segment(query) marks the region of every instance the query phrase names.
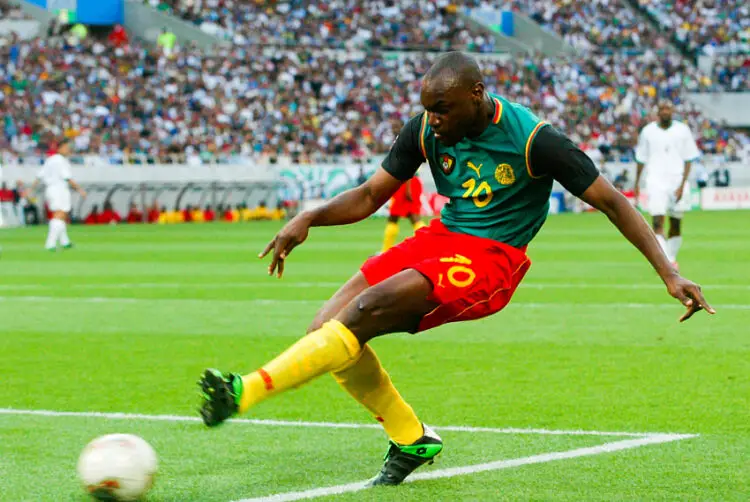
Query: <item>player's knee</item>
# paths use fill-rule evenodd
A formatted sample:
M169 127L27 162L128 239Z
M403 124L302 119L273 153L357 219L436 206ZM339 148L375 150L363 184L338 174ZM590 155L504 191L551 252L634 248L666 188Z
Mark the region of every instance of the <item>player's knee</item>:
M369 289L362 293L356 298L357 314L363 321L371 321L379 318L388 313L389 305L392 304L392 300L383 288L374 287Z

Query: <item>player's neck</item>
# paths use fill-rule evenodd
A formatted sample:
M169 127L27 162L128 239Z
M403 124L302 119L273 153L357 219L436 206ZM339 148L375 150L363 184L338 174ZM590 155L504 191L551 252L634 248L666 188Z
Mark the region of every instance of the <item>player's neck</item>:
M477 118L474 122L474 126L467 132L467 137L474 138L480 135L485 131L492 121L495 111L495 105L489 95L485 93L484 99Z
M672 124L672 119L669 119L671 120L665 122L663 121L659 121L659 127L666 130L670 128Z

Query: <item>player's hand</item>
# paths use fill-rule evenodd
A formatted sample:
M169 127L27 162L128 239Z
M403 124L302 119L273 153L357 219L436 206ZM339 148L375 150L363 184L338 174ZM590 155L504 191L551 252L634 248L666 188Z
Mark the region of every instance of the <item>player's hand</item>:
M86 199L87 197L87 193L84 189L80 189L79 192L79 196L80 194L81 198Z
M634 189L634 200L635 200L634 204L636 208L639 206L640 198L640 188L637 186L635 186Z
M674 195L675 199L675 202L679 202L682 199L683 195L684 186L681 186L676 190Z
M276 270L277 277L281 278L283 274L285 260L294 248L304 242L308 236L310 224L303 212L291 220L280 230L274 238L259 255L259 258L263 258L273 250L273 254L271 262L268 268L269 275L273 275Z
M679 320L681 322L687 320L697 312L704 309L710 314L715 314L715 310L708 304L703 295L700 286L676 274L672 278L666 281L669 294L681 302L688 310L683 314Z

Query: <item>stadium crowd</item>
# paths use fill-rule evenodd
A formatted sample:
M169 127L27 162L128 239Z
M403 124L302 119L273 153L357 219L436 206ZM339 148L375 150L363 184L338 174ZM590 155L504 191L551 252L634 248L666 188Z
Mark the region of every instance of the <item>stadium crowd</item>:
M0 147L5 157L44 155L45 146L61 134L74 138L75 151L122 164L135 157L144 162L182 161L192 164L252 158L261 161L284 159L300 162L320 162L337 155L361 158L386 152L407 117L419 111L419 77L428 67L432 56L392 59L377 53L349 53L348 58L290 49L247 50L241 47L224 48L209 56L192 47L176 47L169 54L132 42L118 46L106 40L53 37L23 41L12 37L0 39L0 103L5 111L0 138ZM618 53L587 55L566 60L553 60L534 56L482 61L488 87L530 107L583 142L594 142L606 156L620 158L631 152L637 129L649 116L658 97L668 96L678 100L678 112L689 121L707 152L735 151L745 138L708 121L679 97L682 91L716 88L716 84L680 59L648 52L634 57Z
M701 53L711 55L717 53L741 53L750 54L750 3L742 0L702 0L698 1L678 0L638 0L638 5L661 26L671 34L677 42L683 46L685 50L695 54Z
M0 20L25 20L30 18L18 7L17 3L12 3L7 0L0 0Z
M648 47L654 49L662 49L666 43L664 37L649 23L636 14L623 0L596 0L582 1L560 0L517 0L511 3L511 8L525 13L546 29L556 32L577 49L586 51L608 49L638 49Z
M283 2L269 2L262 0L147 0L155 7L169 11L197 25L203 31L239 46L258 45L292 45L312 47L357 48L423 49L444 50L459 49L480 52L493 52L495 40L485 34L470 31L461 18L456 15L458 6L447 0L317 0L294 0Z

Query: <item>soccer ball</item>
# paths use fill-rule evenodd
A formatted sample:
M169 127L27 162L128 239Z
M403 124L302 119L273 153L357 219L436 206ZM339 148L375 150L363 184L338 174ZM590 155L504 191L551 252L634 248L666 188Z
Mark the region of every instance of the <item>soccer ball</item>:
M116 501L133 501L139 499L151 488L157 468L157 456L152 447L140 437L128 434L112 434L99 437L91 441L84 449L79 458L77 469L78 475L87 491L97 500Z

